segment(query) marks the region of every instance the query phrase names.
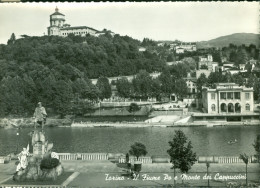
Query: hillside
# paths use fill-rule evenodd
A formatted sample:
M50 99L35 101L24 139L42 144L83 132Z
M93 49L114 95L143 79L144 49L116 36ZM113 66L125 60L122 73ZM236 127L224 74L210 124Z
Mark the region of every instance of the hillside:
M197 43L197 48L205 48L218 47L222 47L227 46L231 43L236 45L240 45L244 44L247 46L251 44L253 44L257 46L259 45L259 34L247 33L237 33L229 35L220 37L207 41L202 41Z
M111 97L111 90L108 81L105 77L112 77L122 75L136 75L141 69L150 73L161 70L165 65L165 62L160 59L158 55L148 52L139 52L138 48L142 43L130 37L116 35L113 37L110 35L104 35L97 37L88 35L84 37L71 35L67 37L50 36L34 37L28 37L17 39L13 34L7 45L0 44L0 116L5 117L10 114L20 115L33 114L33 110L37 101L41 101L47 109L49 114L58 114L62 116L66 115L70 113L77 114L84 114L91 110L93 103L86 104L85 99L92 101ZM90 78L100 78L96 85L91 84ZM84 99L83 103L80 99Z

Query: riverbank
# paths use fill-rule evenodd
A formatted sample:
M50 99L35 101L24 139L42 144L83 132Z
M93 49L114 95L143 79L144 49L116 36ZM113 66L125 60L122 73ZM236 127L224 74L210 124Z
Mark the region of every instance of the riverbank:
M33 118L3 118L1 119L0 120L0 128L10 129L15 128L19 128L34 127L35 123L37 126L37 124ZM57 118L47 118L47 120L45 126L46 127L61 127L71 126L72 122L72 120L68 118L61 119Z
M74 122L72 119L68 118L61 119L57 118L48 118L46 122L45 127L77 127L81 128L96 127L134 127L132 128L141 127L165 127L163 128L170 127L198 127L202 126L209 127L213 127L236 126L260 126L260 121L251 121L243 122L239 121L235 122L217 121L181 121L190 117L177 118L177 116L166 116L158 116L158 118L150 118L153 119L159 119L159 121L150 121L150 119L143 121L139 121L142 119L137 119L133 118L133 121L120 121L114 122L106 121L98 122L97 120L93 122L91 121L86 121ZM10 129L15 128L21 128L34 127L35 123L33 118L2 118L0 121L0 128ZM176 121L169 121L173 119Z
M167 122L161 123L155 122L157 123L136 122L121 122L123 123L115 122L117 123L102 122L98 123L97 121L96 123L90 122L80 122L78 123L73 123L72 122L71 127L85 128L102 127L113 127L117 128L122 127L127 127L129 128L134 127L132 128L140 127L144 127L142 128L149 127L165 127L163 128L170 127L202 127L200 126L209 127L216 127L235 126L258 126L260 125L259 122L198 122L178 123L173 123Z

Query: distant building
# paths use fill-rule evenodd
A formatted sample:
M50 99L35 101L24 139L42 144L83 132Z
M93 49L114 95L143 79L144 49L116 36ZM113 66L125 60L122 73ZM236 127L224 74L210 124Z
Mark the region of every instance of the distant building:
M184 48L178 47L177 47L175 51L176 51L177 55L178 54L184 53Z
M188 43L183 42L183 43L178 42L180 43L174 43L170 44L170 48L173 49L171 48L175 48L175 52L178 54L184 53L186 51L190 52L195 51L197 50L196 43L186 42Z
M113 38L115 34L115 33L109 30L104 29L103 31L97 31L95 34L95 36L99 37L99 36L107 34L110 34Z
M188 93L186 97L183 98L183 102L188 105L191 106L191 105L195 107L196 106L198 106L197 91L197 79L195 77L191 77L189 73L188 72L188 76L186 78L182 78L185 80L188 90Z
M50 15L50 26L46 29L48 29L48 34L49 36L53 35L58 36L62 36L64 37L69 35L70 34L85 36L87 34L89 34L95 36L98 31L98 30L86 26L82 26L72 27L68 24L65 24L65 15L59 12L59 8L58 10L57 6L54 13Z
M146 49L145 47L139 47L138 51L139 49L139 52L143 52L147 50Z
M239 64L239 69L241 70L245 70L246 66L246 64Z
M161 46L161 47L165 45L165 43L158 43L157 46Z
M212 62L213 62L213 58L211 54L206 55L208 56L199 56L199 62L207 61Z
M238 84L232 83L220 83L218 84L217 84L215 89L212 89L207 87L203 87L202 92L202 104L204 111L211 114L228 113L236 113L240 115L244 113L249 113L254 111L254 101L253 88L247 88L244 86L239 86Z
M200 74L205 74L206 78L208 78L208 77L212 71L204 69L199 69L201 70L196 70L196 77L197 79L202 75Z

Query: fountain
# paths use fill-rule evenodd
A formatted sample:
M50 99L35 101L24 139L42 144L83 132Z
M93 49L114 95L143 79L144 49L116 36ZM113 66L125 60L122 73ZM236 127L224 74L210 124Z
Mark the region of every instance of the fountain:
M58 176L62 174L64 170L59 160L58 154L54 152L52 152L53 144L54 143L47 143L49 142L45 139L45 135L43 131L39 131L36 129L31 133L32 139L33 152L31 155L29 152L29 144L27 148L23 148L23 151L18 155L19 157L19 163L17 167L17 170L13 177L13 180L21 182L34 180L34 181L38 180L43 181L56 180Z

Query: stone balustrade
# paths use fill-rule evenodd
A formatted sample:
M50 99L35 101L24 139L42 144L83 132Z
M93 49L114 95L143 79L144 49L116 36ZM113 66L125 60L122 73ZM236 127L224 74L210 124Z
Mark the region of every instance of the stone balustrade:
M230 157L224 156L225 157L221 156L219 157L218 158L218 163L244 163L242 159L241 159L237 156ZM251 163L255 161L256 160L253 156L249 156L248 163Z
M58 153L59 159L59 160L63 161L61 160L77 160L77 154L67 153Z
M108 160L108 154L106 153L82 153L81 156L81 160Z
M136 161L139 161L143 163L144 164L148 164L152 163L152 158L150 157L139 157L138 160L137 159L136 157L130 156L129 158L129 162L132 163L134 163ZM119 163L125 163L126 162L126 158L124 157L120 157L119 159Z
M58 153L59 159L62 160L109 160L109 154L107 153L79 153L75 154L71 153ZM223 164L224 163L230 163L228 164L235 163L243 163L243 160L238 157L240 156L199 156L197 159L196 163L206 163L206 162ZM170 158L165 156L166 157L152 157L146 156L148 157L139 157L138 161L142 162L143 164L160 163L170 163ZM120 154L117 158L119 163L124 163L126 162L126 158ZM130 163L134 163L134 161L137 161L137 158L133 156L129 156L129 161ZM253 156L249 156L249 163L257 162L256 158Z

